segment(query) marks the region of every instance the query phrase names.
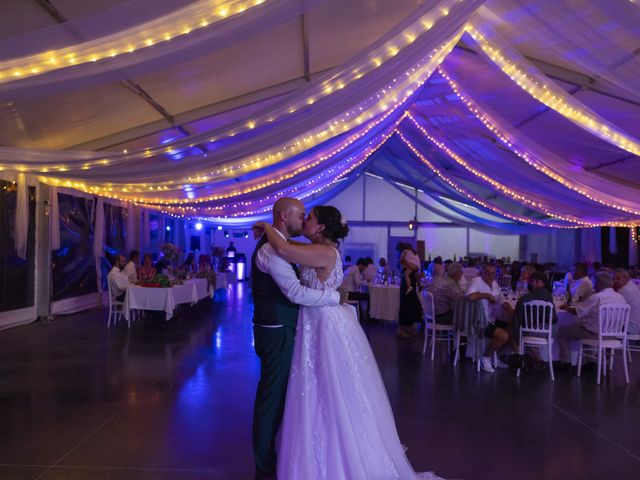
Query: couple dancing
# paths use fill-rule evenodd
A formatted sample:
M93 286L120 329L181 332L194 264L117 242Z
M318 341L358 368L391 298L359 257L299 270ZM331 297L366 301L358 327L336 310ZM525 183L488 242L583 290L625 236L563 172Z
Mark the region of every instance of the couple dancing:
M367 339L357 320L355 308L342 304L346 296L337 291L342 282L342 264L337 248L339 241L349 233L338 209L330 206L313 207L306 220L304 205L295 198L281 198L273 206L273 225L260 221L254 227L261 236L252 258L252 291L254 302L254 344L261 363L261 374L254 407L253 442L256 465L256 479L275 478L282 480L348 480L437 479L436 475L414 473L400 442L384 385ZM289 239L302 233L312 244L293 243ZM302 265L299 281L295 264ZM281 426L279 438L276 446L276 436Z

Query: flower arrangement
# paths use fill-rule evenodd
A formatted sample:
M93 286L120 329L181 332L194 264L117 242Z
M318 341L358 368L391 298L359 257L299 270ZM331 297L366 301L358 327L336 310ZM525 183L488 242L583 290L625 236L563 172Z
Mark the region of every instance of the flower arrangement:
M182 252L181 248L171 243L166 243L162 245L161 250L163 254L167 261L171 263L172 265L176 265L180 260L182 256Z
M167 288L171 286L171 283L169 279L166 275L161 274L157 274L150 283L158 284L161 288Z

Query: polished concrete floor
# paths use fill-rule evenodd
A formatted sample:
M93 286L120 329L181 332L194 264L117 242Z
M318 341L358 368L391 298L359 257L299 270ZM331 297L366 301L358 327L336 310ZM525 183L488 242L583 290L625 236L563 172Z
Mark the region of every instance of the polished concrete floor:
M129 331L124 324L107 330L104 310L87 312L0 332L0 479L253 479L250 432L252 403L260 367L252 348L251 307L247 292L240 286L225 303L203 303L167 323L154 318L142 319ZM453 369L443 348L434 363L421 355L421 338L410 339L396 338L392 327L374 325L366 327L391 400L401 438L416 470L432 470L445 478L482 479L640 479L640 355L631 365L632 384L625 385L619 363L599 387L593 374L558 373L554 384L545 372L525 374L519 379L509 370L478 374L469 362Z

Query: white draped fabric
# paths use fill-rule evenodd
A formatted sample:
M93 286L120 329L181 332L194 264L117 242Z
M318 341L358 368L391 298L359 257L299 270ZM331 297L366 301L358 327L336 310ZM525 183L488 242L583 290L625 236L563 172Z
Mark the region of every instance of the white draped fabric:
M70 177L88 184L92 181L104 181L107 177L111 183L120 182L124 184L158 182L195 175L199 177L206 174L211 179L210 170L223 181L227 176L226 171L215 173L223 167L240 166L251 158L301 151L295 144L310 135L318 135L327 130L332 122L344 123L348 111L374 116L381 112L379 101L380 95L389 96L389 102L394 102L398 93L415 90L429 75L440 58L432 53L439 48L444 55L449 52L441 48L456 39L465 23L482 2L478 0L457 1L442 0L434 4L429 2L422 5L407 19L362 53L328 74L310 82L308 86L288 96L280 102L255 115L251 127L243 120L226 127L177 140L169 144L133 152L58 152L0 147L0 161L12 164L18 163L40 169L47 168L47 176ZM208 144L212 137L217 140L211 145L216 155L199 154L185 157L178 163L166 154L167 150L185 148L189 144L203 142ZM406 43L407 29L415 29L415 39L398 53L389 57L390 42ZM138 191L137 197L161 198L167 195L162 191ZM53 164L62 163L73 172L50 172L49 167ZM383 66L372 69L372 59L377 55L387 58ZM127 168L113 170L113 165L126 164ZM354 77L354 71L366 72L362 77ZM88 169L82 169L88 162L96 162ZM424 22L431 22L430 28L425 31ZM357 88L345 88L347 84L357 84ZM397 89L393 96L387 91L392 88ZM395 87L401 82L406 85L402 88ZM108 160L108 166L102 164L103 160ZM333 86L327 94L328 84ZM426 75L417 75L421 70Z
M128 253L136 248L136 240L138 228L136 228L135 215L134 209L136 208L130 201L127 206L126 231L127 232L125 242L126 240L126 246Z
M468 31L479 44L489 58L502 68L506 72L512 72L514 80L524 90L535 96L537 95L536 86L544 90L538 99L568 119L574 122L580 127L599 137L605 141L613 143L630 152L636 154L640 151L640 140L614 124L566 92L561 86L544 74L534 65L502 38L492 20L494 16L491 11L483 7L479 9L474 18L473 27L468 27ZM580 115L575 114L580 111Z
M630 228L629 235L629 265L638 265L638 245L637 243L633 241L633 236Z
M519 49L525 48L538 58L551 58L550 63L566 66L590 75L598 82L608 83L618 88L635 101L640 103L640 59L637 54L638 42L640 35L640 11L637 1L605 2L570 2L547 0L534 3L526 0L492 0L486 4L491 11L493 19L508 18L508 22L492 23L507 40Z
M348 235L340 246L340 251L343 259L345 255L350 255L355 263L357 257L371 255L377 265L379 257L387 257L388 245L388 230L386 226L350 226Z
M28 194L28 186L26 180L25 174L19 173L17 179L17 199L15 215L15 240L14 238L16 253L19 258L26 259L28 234L29 217Z
M19 81L5 74L0 82L0 90L17 98L56 94L70 89L114 82L160 69L171 63L208 54L244 39L250 34L258 34L298 16L318 4L320 0L263 0L259 2L248 2L244 0L174 0L167 2L152 0L131 0L120 3L105 11L25 34L0 40L0 62L8 71L20 71ZM48 73L33 74L33 69L45 72L51 69ZM245 11L237 13L243 5Z
M142 209L142 218L141 237L141 241L140 250L143 252L147 252L150 248L150 226L149 209Z
M50 192L49 201L49 234L50 250L52 251L60 248L60 232L59 211L58 192L58 188L54 186L51 186L49 192Z

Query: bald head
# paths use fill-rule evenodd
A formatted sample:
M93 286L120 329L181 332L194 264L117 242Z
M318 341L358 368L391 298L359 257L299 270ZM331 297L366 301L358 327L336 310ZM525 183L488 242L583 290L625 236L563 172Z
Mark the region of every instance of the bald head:
M279 199L274 203L273 210L273 226L287 237L292 237L299 236L302 232L305 214L305 208L302 202L297 199L289 197L284 197Z

